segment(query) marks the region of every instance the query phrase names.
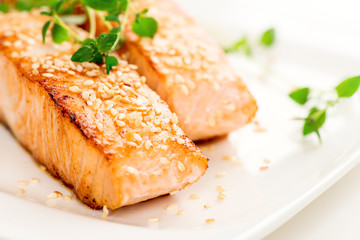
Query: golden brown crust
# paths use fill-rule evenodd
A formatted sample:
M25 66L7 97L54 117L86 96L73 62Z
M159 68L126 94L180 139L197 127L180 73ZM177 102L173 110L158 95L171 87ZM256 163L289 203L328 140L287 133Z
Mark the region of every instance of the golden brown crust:
M249 122L254 117L257 110L256 102L241 79L230 66L223 51L213 39L188 16L182 11L173 0L136 0L133 4L138 11L149 9L147 14L155 18L159 24L158 32L153 39L147 38L140 38L129 29L127 33L128 40L126 44L127 51L124 55L129 61L139 67L139 72L147 77L147 83L154 90L169 104L171 110L178 115L181 128L194 140L204 139L225 134Z
M131 204L174 191L194 182L204 173L207 167L207 160L200 151L184 134L178 126L176 116L170 112L166 104L144 84L145 80L136 73L136 66L130 65L125 61L119 59L120 63L108 76L105 72L105 67L90 63L74 63L70 61L71 54L75 51L77 46L69 43L58 45L53 44L47 35L47 44L41 45L41 27L48 18L34 13L13 13L0 16L0 21L5 22L0 28L0 61L8 66L0 76L0 113L15 135L53 175L60 177L66 184L74 187L74 191L81 200L93 208L98 208L105 205L112 209ZM85 33L75 29L85 37Z

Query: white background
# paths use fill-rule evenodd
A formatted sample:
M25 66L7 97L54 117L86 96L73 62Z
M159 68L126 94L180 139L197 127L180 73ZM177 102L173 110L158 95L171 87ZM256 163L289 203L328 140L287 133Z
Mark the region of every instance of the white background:
M269 27L275 27L279 38L284 41L288 40L302 44L313 46L317 48L329 50L360 59L360 6L360 2L355 0L318 0L288 1L278 0L266 1L225 0L221 1L201 0L194 1L188 0L181 0L181 4L188 11L203 25L207 27L220 42L228 43L244 34L256 35ZM358 239L360 232L359 224L360 220L360 166L356 166L351 172L298 214L265 239L271 240L280 239ZM360 74L360 60L359 61L359 70L356 74Z

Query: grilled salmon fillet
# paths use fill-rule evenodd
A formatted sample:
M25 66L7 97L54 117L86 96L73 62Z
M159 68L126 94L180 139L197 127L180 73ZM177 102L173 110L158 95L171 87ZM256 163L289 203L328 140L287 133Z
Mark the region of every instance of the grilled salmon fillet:
M148 15L156 19L159 25L157 33L154 38L140 38L129 29L127 35L127 58L129 62L138 66L140 74L146 75L148 85L159 94L162 99L167 102L171 110L177 114L182 130L193 140L206 139L225 134L246 124L253 118L257 110L256 102L241 79L235 72L229 64L225 54L216 42L200 27L178 7L176 3L171 0L135 0L131 2L135 9L140 12L144 9L149 9Z
M145 83L145 78L139 76L134 65L129 65L126 61L119 59L119 64L107 76L104 64L100 66L93 63L74 63L69 59L79 46L66 42L60 45L53 44L48 33L46 44L42 45L41 30L48 17L33 13L11 13L0 16L0 62L1 66L0 77L0 118L11 130L15 136L33 155L41 163L55 176L62 179L65 184L73 188L77 196L85 203L93 208L100 208L104 205L112 209L150 199L182 188L198 180L204 173L207 168L207 159L179 127L176 115L171 112L166 104ZM74 27L74 31L78 32L83 38L88 37L86 33Z

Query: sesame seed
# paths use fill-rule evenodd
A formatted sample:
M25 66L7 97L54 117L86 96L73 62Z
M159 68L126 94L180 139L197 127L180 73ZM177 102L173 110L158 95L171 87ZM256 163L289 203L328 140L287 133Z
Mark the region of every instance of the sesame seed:
M175 113L173 113L170 120L172 124L177 124L178 123L178 119Z
M73 86L69 87L69 90L74 93L78 93L82 91L81 90L78 86Z
M178 210L178 205L176 204L173 204L163 207L164 210L168 212L174 211Z
M125 119L126 115L123 113L119 113L118 116L119 121L120 120Z
M57 193L53 192L54 193L50 193L49 196L48 194L46 198L49 199L56 199L58 197Z
M127 144L132 147L136 147L138 145L134 142L128 141Z
M214 204L212 203L208 203L203 206L206 210L207 209L213 207Z
M181 87L180 87L182 92L186 95L187 95L191 94L189 92L189 88L188 90L187 86L183 85L181 85Z
M126 125L125 122L118 120L117 119L116 124L120 127L124 127Z
M38 183L41 181L39 179L35 178L30 178L29 181L31 183Z
M42 67L42 68L47 69L51 67L47 64L43 64Z
M152 218L148 218L148 222L151 223L156 223L160 221L160 219L156 217L150 217Z
M216 191L219 192L224 192L225 190L223 186L222 185L218 185L216 188Z
M170 163L170 162L167 158L163 157L160 158L160 163L165 165Z
M30 184L26 181L17 181L17 184L23 186L27 186Z
M62 200L66 201L70 201L73 200L73 197L69 196L70 195L66 195L64 196L63 196Z
M93 104L93 101L89 100L87 101L86 102L88 106L93 106L94 102Z
M62 193L58 191L54 191L55 195L56 193L58 197L63 197L63 194Z
M207 224L211 224L215 222L215 219L211 218L207 219L205 221Z
M50 73L43 73L42 76L50 78L55 76L54 75Z
M15 47L21 47L22 46L22 42L19 40L18 40L14 42L13 45Z
M64 62L58 59L54 59L54 62L55 66L59 67L63 67L64 66Z
M105 220L106 220L109 213L109 212L106 206L104 204L103 209L102 219Z
M93 92L90 96L90 100L94 102L96 101L96 94L94 93Z
M178 144L184 144L185 142L185 140L179 137L176 139L176 140Z
M220 172L219 171L216 175L217 178L221 178L226 176L228 174L224 171Z
M177 215L180 216L184 215L185 214L185 210L184 209L180 209L179 211L178 209Z
M169 193L170 195L174 195L179 192L178 191L178 190L176 190Z
M234 158L231 156L225 155L227 156L223 156L222 159L226 161L231 160Z
M93 85L94 83L94 81L92 80L86 80L84 83L84 85L89 86Z
M68 70L67 73L71 75L75 75L75 72L71 70Z
M99 123L97 125L97 129L101 132L103 132L104 129L103 124Z
M37 69L41 66L40 65L39 63L36 63L32 64L32 66L33 69Z
M266 166L262 166L258 169L260 169L260 171L264 171L268 169L270 167Z
M83 91L81 95L82 95L82 97L86 100L88 100L90 95L89 91Z
M133 136L134 139L140 142L141 140L142 142L142 139L140 135L136 133L134 133Z
M110 112L112 116L116 116L117 115L117 111L116 110L112 108L111 110L110 108Z
M41 171L46 172L46 167L42 165L40 165L39 168Z
M20 55L16 52L12 52L10 56L13 58L15 58L19 56Z
M161 113L161 111L160 107L156 106L154 107L154 111L156 115L160 115Z
M232 163L235 165L242 165L242 161L234 159L233 158Z
M150 149L152 145L151 141L149 140L148 139L145 143L145 147L146 149Z
M196 194L190 194L189 197L191 199L200 199L200 196Z
M186 169L184 165L181 161L178 161L177 163L177 167L180 172L184 172Z
M226 196L224 192L219 192L218 197L219 200L224 200Z

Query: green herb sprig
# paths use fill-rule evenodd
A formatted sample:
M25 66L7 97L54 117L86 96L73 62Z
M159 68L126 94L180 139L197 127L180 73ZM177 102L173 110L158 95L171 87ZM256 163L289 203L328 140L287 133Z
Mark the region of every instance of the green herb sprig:
M223 50L227 53L243 53L247 56L252 56L253 50L253 44L249 41L248 37L244 36L238 41L231 45L227 47L224 47ZM275 42L276 38L276 33L274 28L272 28L267 30L263 33L259 39L259 44L263 46L268 47L272 46Z
M326 120L327 109L337 104L341 99L346 98L350 98L356 93L359 88L360 84L360 76L356 76L344 80L334 88L336 95L336 99L330 100L326 102L324 107L312 106L306 118L296 118L294 119L304 121L303 130L302 132L304 136L308 135L312 133L316 133L320 142L322 141L321 136L319 130L324 124ZM311 97L310 93L314 91L307 87L294 90L289 95L290 98L300 105L304 105L310 101Z
M132 28L135 33L140 36L153 38L157 32L158 24L154 18L146 16L147 9L137 13L132 7L130 0L84 0L80 1L60 0L52 3L49 11L42 12L43 15L51 16L51 20L47 21L44 25L42 30L43 42L45 43L47 32L51 28L51 33L52 39L55 43L60 44L65 41L73 41L81 44L81 46L74 54L71 59L74 62L92 62L100 64L106 63L107 74L111 71L114 66L118 65L118 60L113 56L109 55L118 49L125 43L125 29L126 25L129 20L129 11L132 10L135 15L135 19L132 23ZM85 10L90 26L89 35L89 39L81 39L77 33L64 21L63 14L71 14L76 4L81 4ZM109 33L103 33L97 38L95 37L96 29L96 16L100 17L108 28ZM122 15L122 21L120 21L120 15ZM113 22L116 27L110 22Z

